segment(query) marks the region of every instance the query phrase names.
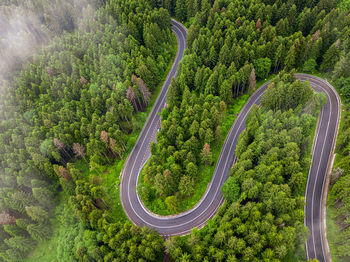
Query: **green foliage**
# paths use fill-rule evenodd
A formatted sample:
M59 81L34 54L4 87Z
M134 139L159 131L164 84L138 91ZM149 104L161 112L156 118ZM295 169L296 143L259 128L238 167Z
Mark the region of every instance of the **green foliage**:
M229 177L225 183L222 187L221 190L225 199L230 202L234 202L237 201L240 195L240 189L239 185L234 177Z
M315 59L310 59L306 61L305 62L302 68L303 72L309 73L313 73L316 72L317 63L316 63Z
M149 202L162 200L168 207L168 211L173 212L178 212L179 202L175 207L175 198L170 197L177 195L178 191L182 198L190 197L194 192L193 187L202 180L198 174L202 167L211 163L211 157L210 146L215 145L215 132L222 122L223 110L223 106L220 107L220 99L211 95L205 97L196 95L196 93L185 89L182 96L183 102L177 106L169 107L171 113L167 114L163 113L162 123L162 127L157 136L157 143L152 148L152 156L148 164L143 171L143 180L149 185L143 186L140 191L142 197L147 198Z
M179 201L179 212L185 211L193 207L200 200L207 188L208 184L212 178L215 167L215 165L220 153L225 139L239 112L249 97L247 94L234 100L233 104L226 107L226 103L222 101L220 103L220 111L222 115L222 125L217 127L214 134L215 142L213 147L211 147L209 152L212 156L212 163L205 165L203 157L203 149L208 149L210 148L204 145L198 156L201 165L199 165L198 176L199 179L195 180L190 180L192 187L188 188L190 193L186 196L180 194L178 199ZM157 214L166 215L173 214L168 209L164 201L160 198L155 197L156 192L152 188L153 184L146 182L144 178L144 173L142 170L139 180L138 191L140 195L141 199L148 209ZM153 155L156 155L156 144L153 143L151 147L151 151ZM179 194L180 192L180 183L179 185ZM167 118L167 115L163 116ZM185 181L189 181L186 178Z
M177 213L178 211L179 204L178 200L176 196L172 195L173 196L168 196L165 200L165 202L168 208L171 212Z
M348 0L340 0L342 1L338 1L338 8L344 10L344 11L348 11L350 8L350 1Z
M302 118L298 112L291 109L283 112L279 110L275 112L263 106L261 109L253 107L246 121L246 129L239 139L240 150L236 164L232 167L230 176L221 189L226 200L225 204L219 210L213 220L209 220L207 226L199 231L193 231L190 237L183 240L175 238L166 241L167 252L175 259L181 260L184 255L191 261L214 261L218 259L225 261L263 260L268 259L281 261L291 254L295 254L294 258L300 260L304 258L304 244L308 235L308 231L303 222L304 218L304 190L306 183L306 177L309 162L305 161L308 156L307 150L313 128L303 122L311 117L312 126L316 124L316 118L312 115L318 115L320 107L316 107L311 116L304 114ZM278 76L273 81L277 85L288 85L287 77ZM265 102L269 104L268 97Z
M159 260L162 253L162 240L155 232L118 221L118 215L113 211L105 186L110 186L103 167L122 157L136 140L134 132L139 129L138 117L147 107L150 93L157 86L170 58L170 16L166 10L157 8L162 5L173 15L189 24L188 47L179 72L169 91L168 108L162 117L167 122L160 132L157 145L151 147L156 159L151 159L153 169L149 177L157 189L147 188L148 198L171 197L170 206L174 207L174 199L197 193L190 190L189 184L200 184L198 176L205 169L210 171L210 159L202 153L205 142L214 150L225 133L220 121L224 111L217 102L230 104L239 96L248 92L254 66L258 78L282 69L302 68L307 71L315 68L314 60L323 71L331 73L345 100L349 97L348 32L349 24L348 13L336 8L336 1L249 1L168 0L164 1L97 1L89 3L100 8L95 12L89 8L91 19L80 20L86 12L72 12L72 1L67 1L62 9L56 10L43 1L34 2L5 0L0 4L25 6L27 10L37 12L50 32L65 33L23 67L22 72L16 72L14 81L9 76L10 92L1 92L1 97L5 104L0 111L1 176L0 205L22 219L15 225L0 226L0 236L5 239L0 252L1 260L22 260L29 247L27 239L33 243L50 233L33 226L48 221L53 202L47 190L56 191L60 184L70 195L71 214L77 214L81 224L72 223L71 232L63 235L68 239L57 260L68 261L78 259L83 261L106 260ZM275 112L251 114L246 132L242 136L238 153L240 170L233 171L241 192L239 206L235 194L231 206L220 209L218 216L199 234L197 230L185 244L178 241L168 244L170 252L175 259L199 261L206 259L220 261L281 259L305 238L300 209L302 200L296 197L302 190L304 181L300 166L307 147L305 140L312 128L313 117L305 115L318 109L321 102L299 83L284 79L285 87L275 84L281 94L270 91L275 100L266 102ZM348 134L345 127L341 145L341 164L347 173ZM279 124L286 128L271 133L271 139L259 140L259 125L271 130ZM81 172L69 164L77 158L87 167ZM88 180L89 170L104 178L102 182L97 179ZM281 164L264 173L265 167L272 161ZM303 93L288 102L293 88ZM295 108L299 118L293 118L290 108ZM73 31L79 23L85 26L78 31ZM281 158L293 160L293 164L283 162ZM344 243L338 250L349 250ZM347 210L341 207L340 216ZM215 101L204 101L211 96ZM22 241L23 249L17 249ZM181 189L182 196L175 193ZM281 117L288 119L288 125ZM339 235L346 239L346 233Z
M26 211L29 217L35 221L41 222L48 221L46 220L50 217L49 216L48 212L44 210L41 206L28 206L27 208L26 206Z
M12 248L24 253L29 251L30 250L35 246L35 242L33 241L29 238L21 236L18 236L14 237L7 239L4 240L5 244Z
M295 81L294 72L290 74L281 74L273 80L271 82L268 88L264 94L261 100L261 105L269 110L281 110L283 111L291 109L295 109L298 107L304 107L309 100L313 97L313 91L307 82L301 83L300 80Z
M272 64L270 59L266 57L267 58L260 58L254 61L254 65L255 71L257 78L261 79L265 79L268 75L270 71L271 67Z
M42 241L47 240L49 239L51 235L51 231L48 224L44 224L43 223L39 224L31 224L27 226L27 230L30 235L34 240L38 241Z
M111 208L112 202L104 187L105 182L100 182L96 179L89 180L87 175L73 167L78 158L84 162L90 172L102 176L103 166L112 164L115 159L120 160L135 142L135 132L140 130L138 111L145 117L145 111L151 100L151 93L158 85L174 52L174 38L171 31L171 22L169 13L163 8L152 8L149 1L127 1L111 0L92 4L101 8L94 10L91 5L86 9L82 8L81 12L88 12L89 19L84 19L85 15L77 14L71 27L57 29L67 31L50 41L50 45L44 48L34 56L9 78L9 92L1 92L1 100L5 102L0 111L0 142L3 149L0 156L1 182L0 196L2 209L7 210L19 220L18 225L5 225L4 239L16 243L20 241L12 237L24 236L35 246L36 241L42 242L50 237L51 232L49 223L55 203L54 198L60 186L70 194L71 215L76 215L81 221L79 232L88 230L86 243L72 237L77 230L72 229L72 234L63 234L70 239L67 243L71 248L63 247L59 257L62 261L72 260L72 253L77 260L99 260L105 255L111 259L131 255L135 259L158 260L161 256L162 239L152 231L146 231L129 233L131 228L129 223L120 233L117 248L111 249L108 244L109 239L102 240L98 234L105 234L105 226L122 219L123 213L111 218L113 212L122 208ZM50 20L51 12L42 0L37 2L34 8L28 1L19 2L15 5L28 5L30 10L37 8L42 10L37 12L46 16L40 20L49 27L56 22L68 23L72 10L71 1L67 2L65 7L66 17L62 18L60 10L56 10L55 17ZM7 260L14 247L5 244L0 256ZM150 244L136 253L132 251L141 246L141 238L150 238ZM121 243L129 242L131 238L133 243L133 247L124 250ZM30 249L23 247L19 256L23 258ZM77 24L85 25L74 32ZM89 243L89 237L96 242ZM121 223L120 228L125 226Z
M337 156L331 179L331 187L329 199L330 207L332 210L332 218L336 225L335 232L330 233L335 236L331 242L332 250L337 258L346 259L350 258L349 243L348 239L350 234L348 229L349 227L349 222L346 215L350 212L349 204L350 200L350 185L349 181L350 173L350 160L349 156L350 146L350 117L348 104L346 104L345 109L342 114L342 127L339 131L337 142Z

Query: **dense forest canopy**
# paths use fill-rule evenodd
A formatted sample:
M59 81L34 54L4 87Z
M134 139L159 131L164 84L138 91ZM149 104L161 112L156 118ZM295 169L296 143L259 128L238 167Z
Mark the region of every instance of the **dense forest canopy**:
M171 49L173 40L169 13L164 9L154 9L145 1L112 1L106 6L93 11L89 19L75 17L72 27L67 28L60 24L56 25L64 32L61 37L54 38L42 52L33 56L11 83L11 88L7 94L3 94L4 108L2 112L0 125L1 161L1 184L0 193L1 225L0 230L1 236L0 259L8 261L20 261L34 247L36 243L50 238L50 228L49 219L52 215L57 189L63 188L70 196L70 204L79 220L84 222L85 233L91 241L79 246L72 246L77 260L98 260L104 258L108 261L114 258L124 259L128 256L154 261L160 257L162 249L162 239L154 232L145 228L136 228L129 223L118 222L118 217L111 217L109 203L104 189L98 179L89 180L72 164L77 158L85 161L92 171L99 173L98 167L111 162L122 157L128 145L128 136L133 130L133 115L139 111L144 111L150 101L151 95L173 54ZM57 13L57 21L50 20L50 13L44 11L49 8L48 3L38 1L38 6L32 6L33 11L37 12L42 9L47 16L39 18L49 29L57 22L68 21ZM62 14L68 15L76 10L75 2L67 2ZM75 28L74 23L84 23L84 28ZM22 3L14 3L23 8L30 2L26 1Z
M165 110L162 115L162 128L157 137L157 143L152 145L151 150L152 155L149 163L146 167L144 173L145 177L144 180L153 186L141 186L139 191L146 200L163 198L169 212L178 212L179 200L194 194L194 183L202 178L199 177L199 166L202 168L211 164L211 147L216 143L222 139L220 124L225 113L226 105L224 101L220 101L220 97L209 95L205 97L203 95L197 96L195 92L191 93L188 89L184 91L182 104L173 105L169 108L171 113Z
M255 88L255 80L263 79L270 73L296 68L304 72L313 73L319 71L335 81L343 96L347 96L349 88L347 78L349 73L347 60L350 15L348 11L337 7L337 1L207 1L178 0L165 2L165 5L175 17L189 25L188 42L188 51L183 61L177 82L172 85L169 94L169 104L181 104L183 95L187 89L201 94L218 96L228 104L239 95ZM175 260L201 260L206 259L210 261L241 260L253 261L258 258L275 259L279 260L294 255L293 260L306 259L302 247L307 235L302 225L304 200L303 195L308 164L304 163L308 134L304 131L304 138L296 144L294 149L288 144L289 149L297 155L292 173L270 184L271 188L264 186L267 182L261 180L277 172L287 173L282 166L278 169L273 168L261 177L255 178L253 172L259 161L266 161L271 157L254 156L254 146L243 155L242 163L249 172L240 179L234 173L222 189L226 200L233 202L230 209L228 203L220 210L217 216L202 230L193 232L186 241L175 237L166 242L167 250ZM269 89L262 102L263 108L274 110L269 121L279 120L279 110L292 109L298 111L298 103L304 104L313 93L296 82L282 80L272 84L277 88ZM268 237L260 238L263 233L257 225L261 223L250 220L253 214L267 214L265 195L272 194L272 189L283 192L283 197L290 199L281 206L276 201L276 208L280 207L284 210L275 217L272 212L269 223L276 226L282 241L268 244ZM343 252L347 250L348 242L344 241L347 227L344 201L339 216L342 220L344 233L337 242ZM311 101L302 112L311 113L317 106L316 100ZM274 134L267 128L257 132L261 135L257 140ZM302 92L296 92L299 99L293 102L287 98L296 89ZM293 121L297 127L302 124L285 112L282 117ZM247 123L257 128L268 124L260 121ZM312 119L307 114L300 116L306 123L311 124ZM290 156L281 154L279 161L286 161ZM255 234L261 242L247 239ZM248 137L248 146L254 137L255 132ZM245 202L248 194L252 194L251 201ZM243 201L239 206L235 201ZM348 141L346 133L343 140ZM200 159L199 151L196 158ZM321 102L325 98L319 97ZM252 144L257 145L259 141Z
M164 241L156 232L144 227L136 227L122 219L123 214L113 214L112 202L103 185L101 168L122 159L133 142L129 135L137 129L134 117L145 110L171 59L174 36L171 31L171 15L188 25L187 49L176 78L170 86L166 110L162 111L162 128L157 137L157 144L152 145L152 156L144 177L154 186L140 189L140 193L147 198L163 198L169 210L177 212L178 198L185 198L193 194L193 185L199 181L198 170L211 164L211 148L223 139L220 126L227 107L240 95L256 90L256 82L282 70L289 72L278 75L272 82L262 100L262 108L252 108L237 148L238 160L222 190L226 202L202 230L195 229L188 238L173 237L165 241L167 251L175 261L231 261L282 260L288 257L301 260L305 258L303 247L307 231L303 224L304 191L309 159L309 145L318 110L324 101L324 97L314 94L309 86L293 79L294 68L309 73L320 72L330 77L340 91L347 108L338 140L336 169L333 175L331 197L340 231L337 241L338 257L349 257L349 130L350 76L349 31L350 17L345 0L338 7L335 0L308 1L230 0L156 0L62 1L0 0L0 85L1 89L0 134L0 237L0 261L21 261L37 244L50 239L52 232L50 221L58 202L57 193L64 192L68 197L59 222L68 229L60 238L56 260L65 261L156 261L162 258ZM23 43L28 43L28 49L21 50Z
M153 147L152 156L144 171L144 185L139 188L140 195L147 201L160 202L159 206L165 206L168 210L176 213L179 200L192 195L194 186L201 181L200 170L211 162L211 148L221 142L220 131L223 112L218 108L214 109L212 105L204 106L204 116L197 108L203 107L201 100L194 104L191 95L214 96L228 106L236 97L255 90L257 80L265 79L270 73L285 69L301 68L308 73L321 68L325 70L334 66L334 61L329 61L330 54L325 54L337 37L334 27L333 17L338 15L331 11L335 3L328 1L298 3L281 1L272 3L261 1L209 1L177 0L163 3L177 19L190 24L187 41L188 50L182 62L177 81L172 83L168 95L169 113L165 113L164 128L157 136L157 145ZM309 95L295 90L296 86L283 87L287 90L275 89L275 93L294 92L307 101ZM290 104L281 100L276 102L289 108ZM191 144L193 148L188 148L187 144ZM200 119L194 115L202 115Z
M307 82L302 84L298 79L296 82L292 74L282 74L273 79L262 99L262 105L260 109L256 106L251 109L246 122L246 129L240 136L237 146L236 153L237 161L231 170L230 176L223 186L222 191L226 201L214 219L208 222L207 226L199 231L195 230L190 237L185 240L175 237L166 241L167 250L173 258L180 261L185 257L192 261L230 261L283 260L288 255L295 253L295 259L302 259L305 255L304 245L308 232L303 223L304 217L304 193L307 177L307 171L310 164L308 146L311 142L312 131L324 99L319 94L315 94ZM292 86L304 93L309 93L308 98L301 100L292 93L285 97L292 105L281 108L279 104L275 103L280 93L276 92L271 95L274 90L288 87ZM307 107L314 108L307 113L303 111ZM315 105L310 107L310 103Z

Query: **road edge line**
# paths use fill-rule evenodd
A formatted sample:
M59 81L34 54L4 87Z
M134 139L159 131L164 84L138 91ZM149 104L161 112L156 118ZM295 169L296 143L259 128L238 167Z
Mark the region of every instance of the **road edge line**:
M325 80L328 85L334 92L337 99L338 105L338 116L337 127L334 138L332 148L332 154L331 161L329 161L328 170L327 168L326 178L323 191L322 193L321 218L321 222L322 240L324 247L325 245L325 257L328 262L332 262L332 256L330 250L330 248L327 236L327 226L326 222L327 218L327 205L328 195L331 177L333 166L335 160L335 156L336 154L334 153L338 136L340 126L341 118L341 111L342 105L341 100L337 91L326 79Z

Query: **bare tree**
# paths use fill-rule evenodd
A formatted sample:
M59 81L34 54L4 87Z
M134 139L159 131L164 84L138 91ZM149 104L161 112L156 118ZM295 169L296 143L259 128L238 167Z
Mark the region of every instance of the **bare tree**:
M108 144L108 133L105 131L101 131L100 136L101 141L106 144L107 142Z
M211 149L209 144L205 143L204 145L201 153L202 157L202 161L204 162L205 166L206 166L212 162L212 156Z
M14 225L16 222L16 218L10 215L4 211L0 214L0 225Z
M261 19L259 18L256 23L256 29L259 29L260 31L261 27Z
M80 78L80 84L83 86L87 84L88 84L88 82L82 75Z
M337 41L335 43L336 48L339 48L340 44L340 39L337 39Z
M334 169L331 174L331 184L333 184L343 175L344 171L344 170L338 167Z
M53 73L50 67L48 65L46 68L46 71L50 78L54 77L53 76Z
M318 29L312 36L312 41L315 42L319 39L320 34L320 30Z
M249 82L249 86L250 90L255 90L256 84L256 82L255 69L253 68L250 75Z
M130 86L129 86L126 92L126 98L133 104L135 111L139 111L136 101L136 95L134 89Z
M61 150L65 153L67 157L71 158L71 154L70 156L69 152L67 152L65 144L59 139L55 138L53 140L54 146L60 150Z
M71 180L71 176L67 169L65 167L61 166L58 168L58 169L60 176L67 180Z
M115 155L116 152L121 160L122 158L122 157L119 149L115 139L111 138L109 138L109 145L113 154Z
M88 163L87 159L85 157L86 153L85 152L85 147L82 145L78 143L73 143L73 145L72 149L74 153L77 158L82 158L84 159L86 163Z
M136 84L137 79L136 75L133 74L131 77L131 80L133 84Z
M143 100L146 106L147 106L149 101L150 101L151 97L151 92L150 94L149 90L144 82L141 78L137 78L137 86L139 90L143 97Z

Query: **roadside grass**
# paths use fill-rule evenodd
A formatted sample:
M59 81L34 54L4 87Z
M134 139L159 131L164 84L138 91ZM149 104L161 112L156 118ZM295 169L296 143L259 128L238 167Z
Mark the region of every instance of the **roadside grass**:
M76 168L81 171L86 180L90 179L94 176L98 176L102 178L102 186L105 187L108 198L107 202L111 204L110 206L113 217L122 222L127 221L128 219L125 213L120 200L120 176L126 159L136 142L138 137L157 98L168 73L171 68L177 52L177 43L175 35L172 33L171 45L168 51L168 56L169 62L166 70L164 71L160 82L152 93L152 99L147 108L144 112L140 112L134 115L132 120L132 124L134 128L132 133L128 135L127 148L121 160L116 160L113 164L102 166L98 171L102 174L100 175L95 171L90 171L87 163L83 160L79 160L74 163ZM69 206L69 195L61 191L56 199L58 203L55 209L55 214L51 220L52 236L49 240L45 241L39 242L35 249L22 261L27 262L36 262L40 261L61 262L57 258L59 254L58 246L65 244L61 242L65 240L65 236L74 230L78 227L78 222L67 229L67 225L60 223L59 218L63 216L67 211L65 211L65 206ZM77 261L73 256L65 258L65 261ZM67 248L70 247L66 244ZM74 216L73 212L71 215Z
M340 226L336 223L335 214L336 216L334 207L331 206L332 202L331 198L330 193L328 193L327 206L327 215L326 219L327 233L327 237L330 249L331 256L333 262L342 262L349 261L350 257L344 258L339 258L337 255L336 243L337 237L340 231ZM344 111L345 111L349 108L349 104L343 103L345 104L341 104L342 108L341 109L341 119L339 125L338 137L337 139L338 141L339 135L343 130L343 127L345 123L345 115ZM337 153L334 162L333 169L337 167L340 160L341 160L342 156L338 154ZM337 89L338 92L342 103L343 99L341 92ZM336 153L338 152L337 145L334 152ZM329 191L330 192L332 186L330 186ZM334 83L330 82L334 87Z
M330 250L332 257L332 261L335 262L344 262L349 261L350 258L341 258L337 257L337 255L336 244L335 244L340 227L335 223L335 211L333 207L332 208L329 202L327 204L327 217L326 221L327 229L327 237L329 244Z

